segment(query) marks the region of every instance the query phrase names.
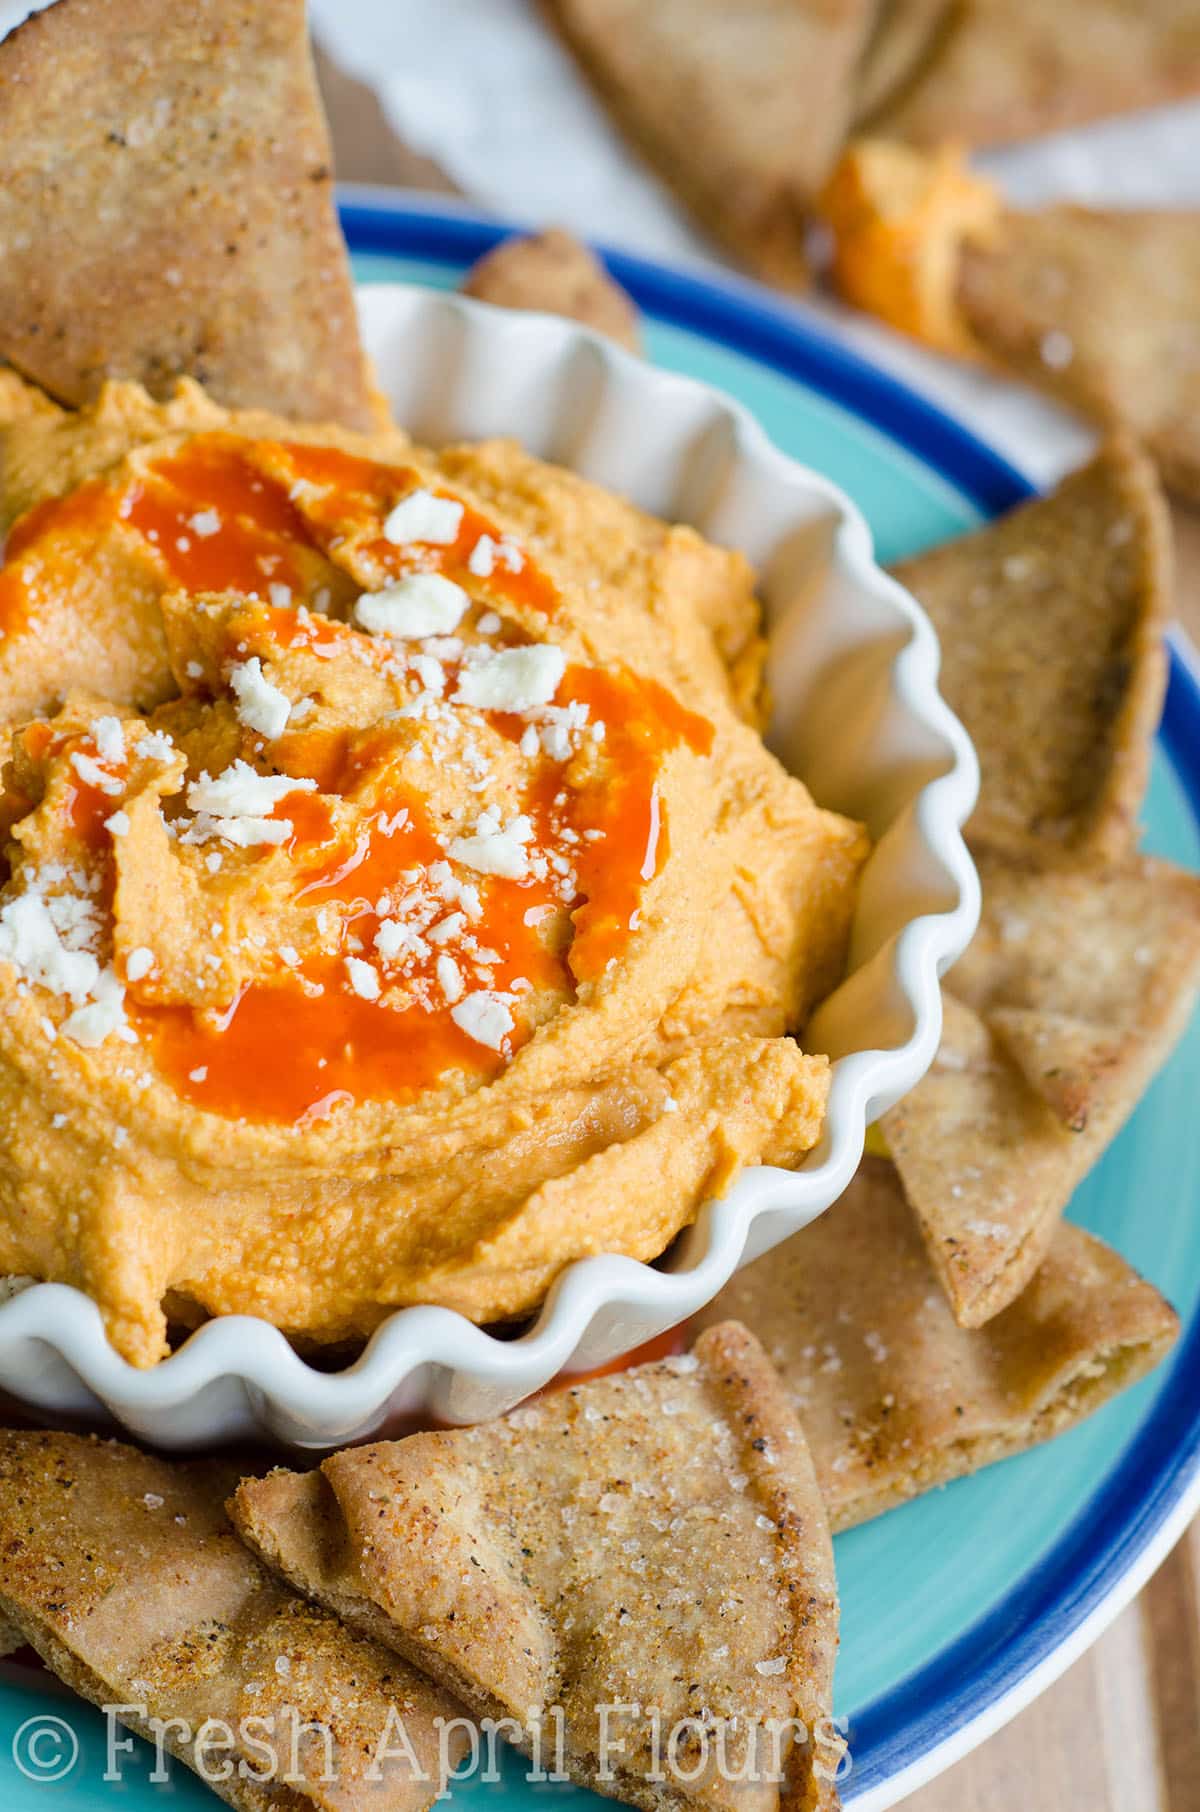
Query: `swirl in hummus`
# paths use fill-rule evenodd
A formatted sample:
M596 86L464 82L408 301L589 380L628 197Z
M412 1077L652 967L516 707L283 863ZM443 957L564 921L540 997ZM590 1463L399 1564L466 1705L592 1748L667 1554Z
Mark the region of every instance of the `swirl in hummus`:
M4 430L5 561L0 573L0 705L12 739L1 803L9 869L0 897L0 1270L75 1283L97 1300L116 1348L138 1366L165 1355L168 1324L250 1312L311 1343L361 1338L399 1304L444 1303L483 1323L530 1312L567 1262L602 1251L652 1259L747 1163L794 1163L820 1134L829 1068L792 1036L841 975L865 834L813 802L765 748L755 723L763 649L747 563L501 441L428 453L393 432L374 439L223 412L187 383L166 405L118 384L80 416L33 408Z

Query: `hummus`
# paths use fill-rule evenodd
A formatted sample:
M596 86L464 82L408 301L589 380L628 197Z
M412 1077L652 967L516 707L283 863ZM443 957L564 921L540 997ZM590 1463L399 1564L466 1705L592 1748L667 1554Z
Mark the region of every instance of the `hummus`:
M397 1305L436 1302L484 1323L529 1313L569 1261L605 1251L651 1260L747 1163L793 1163L819 1137L829 1069L791 1036L841 975L865 834L817 806L766 750L756 727L762 652L752 573L744 561L502 441L427 453L394 433L371 439L222 411L187 383L166 405L117 384L80 415L12 405L3 438L5 558L0 574L0 708L12 746L0 806L9 862L0 896L0 1270L73 1283L96 1299L116 1349L143 1367L168 1352L168 1325L248 1312L311 1344L361 1338Z

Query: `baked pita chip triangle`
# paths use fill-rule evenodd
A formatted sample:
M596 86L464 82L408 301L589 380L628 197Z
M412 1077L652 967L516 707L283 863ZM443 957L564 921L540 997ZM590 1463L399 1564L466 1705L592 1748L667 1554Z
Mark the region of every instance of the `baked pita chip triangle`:
M1106 210L1062 205L1035 212L1007 210L988 244L965 243L957 286L957 306L977 344L993 359L1102 424L1125 424L1144 442L1170 487L1196 500L1200 492L1200 211Z
M1095 1146L1065 1129L980 1016L946 993L942 1042L930 1071L902 1101L882 1117L879 1125L927 1244L931 1263L960 1324L971 1329L982 1325L1020 1294L1042 1261L1063 1208L1095 1156Z
M958 0L914 79L876 112L872 127L902 139L933 145L952 138L979 145L1010 142L1109 115L1185 97L1200 88L1200 7L1193 0L1014 0ZM894 0L897 12L927 12L927 0Z
M984 852L979 859L984 901L980 929L949 977L954 994L984 1016L1005 1049L1063 1125L1084 1139L1093 1158L1115 1136L1188 1023L1200 986L1200 878L1153 857L1135 857L1116 867L1090 870L1040 869Z
M1102 1242L1067 1221L1057 1226L1039 1269L1017 1300L983 1328L967 1331L956 1324L936 1279L895 1170L886 1160L868 1157L846 1194L809 1227L736 1275L700 1317L701 1324L729 1315L751 1317L805 1428L832 1523L837 1530L867 1520L897 1503L1062 1433L1154 1367L1179 1331L1177 1317L1161 1296Z
M0 42L0 355L59 401L75 405L94 399L106 377L137 379L158 397L168 395L180 374L195 377L222 403L366 428L379 422L359 339L346 254L333 205L330 150L307 45L303 0L249 6L235 0L58 0Z
M441 1786L436 1718L460 1716L461 1707L402 1663L281 1586L245 1549L228 1525L222 1502L237 1474L220 1463L170 1464L120 1444L66 1435L0 1430L0 1613L70 1687L97 1704L118 1706L127 1728L152 1736L151 1719L183 1720L164 1731L166 1746L235 1807L261 1812L282 1802L332 1812L424 1812ZM202 1747L205 1719L221 1719L231 1732L215 1755ZM417 1766L402 1753L401 1724ZM250 1747L254 1736L270 1745L267 1755Z
M840 1744L828 1720L838 1612L828 1529L803 1435L758 1344L743 1328L732 1323L706 1332L691 1355L576 1385L489 1424L343 1452L309 1476L280 1473L241 1485L230 1511L242 1536L295 1586L439 1679L479 1713L518 1721L526 1749L533 1722L563 1707L566 1771L580 1784L645 1808L828 1807ZM665 1732L701 1714L723 1733L724 1757L686 1745L665 1783L653 1781L649 1717L653 1706ZM777 1779L762 1742L771 1719L802 1723ZM626 1707L611 1717L607 1744L600 1705ZM745 1767L762 1778L739 1783L734 1776Z
M872 22L875 0L744 0L737 6L713 0L546 0L548 10L625 131L709 230L766 280L788 287L805 287L809 277L803 237L808 206L835 158L851 114L855 67Z
M981 767L980 801L967 826L971 841L1017 852L1112 858L1132 847L1166 680L1162 633L1170 592L1169 524L1151 466L1129 442L1115 437L1090 464L1070 476L1048 497L1031 502L980 530L899 564L892 571L927 610L942 643L941 690L974 740Z
M538 234L507 239L472 266L460 286L463 293L498 306L556 314L579 321L636 353L641 351L641 328L636 304L585 244L562 229L551 229Z
M895 103L908 91L940 48L944 32L953 24L956 12L955 0L881 0L873 33L859 62L855 84L854 127L867 126L884 108Z

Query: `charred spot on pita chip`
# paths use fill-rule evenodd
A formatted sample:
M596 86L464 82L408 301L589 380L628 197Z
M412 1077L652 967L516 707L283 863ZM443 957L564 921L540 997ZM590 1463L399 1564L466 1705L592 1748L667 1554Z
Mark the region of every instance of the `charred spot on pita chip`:
M75 406L93 399L108 378L134 379L164 397L182 374L194 377L224 404L367 428L380 421L358 334L348 263L333 204L330 148L312 71L302 0L214 0L200 7L181 0L59 0L0 42L0 356L58 401Z

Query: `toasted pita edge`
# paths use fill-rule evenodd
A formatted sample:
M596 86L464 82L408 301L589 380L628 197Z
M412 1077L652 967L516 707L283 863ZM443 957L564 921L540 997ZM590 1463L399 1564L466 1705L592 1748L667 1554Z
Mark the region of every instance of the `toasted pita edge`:
M13 1653L24 1645L24 1638L15 1625L0 1616L0 1659Z

